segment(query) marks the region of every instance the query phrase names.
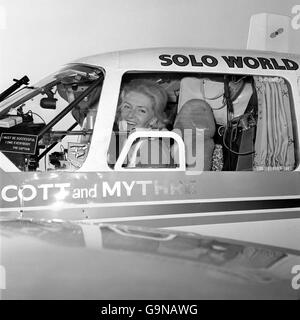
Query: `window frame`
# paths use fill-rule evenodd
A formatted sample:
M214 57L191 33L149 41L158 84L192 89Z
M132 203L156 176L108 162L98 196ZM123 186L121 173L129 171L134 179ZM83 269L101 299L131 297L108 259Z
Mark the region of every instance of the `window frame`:
M184 143L182 139L179 135L174 132L170 131L145 131L139 130L130 134L125 143L114 166L114 171L128 171L132 172L136 171L141 172L147 172L168 171L186 171L185 156L185 147ZM179 166L175 168L142 168L132 167L134 168L125 167L121 167L125 161L130 149L135 141L140 138L168 138L173 139L178 144Z
M269 72L257 73L257 71L248 70L248 72L243 69L236 70L220 68L220 69L213 71L201 70L193 68L189 68L188 70L182 70L173 69L175 70L152 69L133 69L119 70L120 81L119 94L120 96L120 91L124 82L124 76L128 75L139 75L142 79L142 75L148 76L151 75L171 75L177 74L181 78L196 75L203 77L208 76L215 77L227 75L229 76L252 77L258 76L263 77L277 77L283 79L286 83L288 87L292 120L294 139L295 162L295 166L293 170L282 172L292 172L300 170L300 164L298 160L300 159L298 144L298 118L296 113L295 115L295 99L293 87L295 82L293 77L285 73L283 74L275 73L273 69ZM171 170L164 168L127 168L126 171L132 171L145 172L149 171L160 172L164 170ZM203 170L198 170L197 166L191 170L184 165L184 170L186 175L201 174ZM108 162L106 171L114 172L115 171L124 171L126 168L120 169L120 165L116 166L119 159L118 157L113 168L109 167ZM220 172L226 172L237 173L246 171L231 171L223 170ZM300 98L300 82L296 82L296 86L298 89ZM216 172L214 171L206 171L209 172ZM109 146L110 141L109 139L108 144ZM117 109L117 106L113 108ZM107 150L107 156L108 154L108 148ZM252 170L251 172L256 172ZM119 156L120 158L121 152ZM184 149L185 151L185 144Z

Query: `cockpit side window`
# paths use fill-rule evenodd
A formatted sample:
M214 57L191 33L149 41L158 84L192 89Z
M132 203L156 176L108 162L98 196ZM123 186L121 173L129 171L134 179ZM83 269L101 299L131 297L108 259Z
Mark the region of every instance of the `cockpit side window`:
M183 139L186 165L186 170L197 170L212 171L290 171L296 169L297 159L295 152L295 141L296 137L295 120L291 90L287 81L280 77L224 74L183 73L125 73L123 78L114 126L114 136L111 140L108 156L109 167L116 169L115 165L128 137L133 132L140 130L164 130L176 133ZM144 143L139 140L134 144L135 149L128 152L130 166L140 167L138 162L133 165L132 154L138 153L142 159L143 147ZM168 145L172 165L178 165L178 146L172 141ZM157 92L164 91L168 97L162 110L157 107L162 105L159 98L152 96L156 89L148 89L152 86L159 87ZM162 126L151 126L155 118ZM141 168L154 168L154 166L149 162ZM149 117L144 117L145 112ZM117 135L122 138L116 139Z
M108 163L111 168L116 168L115 165L120 168L148 170L149 169L178 169L181 163L175 162L172 154L174 149L179 150L177 137L172 137L163 133L169 132L168 127L171 122L171 116L170 111L174 112L174 108L167 108L170 102L170 98L166 89L165 85L156 78L135 76L129 75L124 77L122 82L112 136L108 153ZM126 161L121 164L117 161L123 149L127 147L126 143L128 138L134 133L138 133L135 139L128 150ZM185 152L182 148L181 153Z
M33 86L27 86L18 93L9 97L0 104L0 151L18 168L22 171L45 171L62 170L73 171L79 169L87 158L97 112L104 76L102 69L78 64L68 66Z

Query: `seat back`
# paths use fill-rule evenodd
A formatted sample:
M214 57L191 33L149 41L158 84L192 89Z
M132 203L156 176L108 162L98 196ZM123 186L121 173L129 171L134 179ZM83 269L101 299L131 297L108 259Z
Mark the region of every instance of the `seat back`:
M188 168L195 165L195 160L199 163L203 163L203 170L211 170L212 155L214 148L213 136L214 136L216 127L212 110L208 103L200 99L192 99L185 102L180 109L175 120L174 127L174 131L181 133L185 145L186 155L186 163ZM197 131L202 130L203 133L200 139L197 139Z

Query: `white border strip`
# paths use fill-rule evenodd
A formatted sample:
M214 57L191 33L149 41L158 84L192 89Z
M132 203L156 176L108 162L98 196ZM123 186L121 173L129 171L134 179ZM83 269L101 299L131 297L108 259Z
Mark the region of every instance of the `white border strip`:
M74 222L94 223L110 222L127 221L152 220L156 220L176 218L177 219L182 218L212 216L235 215L254 214L258 214L282 212L292 212L299 211L299 220L300 218L300 207L296 208L284 209L274 209L252 210L230 211L215 212L197 213L176 214L158 215L141 216L113 218L86 219L76 220ZM290 219L287 217L282 217L282 219Z
M92 203L72 204L68 204L60 203L58 207L56 202L50 205L41 206L25 207L0 208L0 212L25 211L51 210L55 211L59 211L63 209L80 209L93 208L114 207L133 206L152 205L175 204L184 204L201 203L224 202L252 201L267 200L287 200L300 199L300 195L293 195L289 196L276 196L254 197L228 198L201 199L168 200L149 201L129 202L121 202L99 203Z

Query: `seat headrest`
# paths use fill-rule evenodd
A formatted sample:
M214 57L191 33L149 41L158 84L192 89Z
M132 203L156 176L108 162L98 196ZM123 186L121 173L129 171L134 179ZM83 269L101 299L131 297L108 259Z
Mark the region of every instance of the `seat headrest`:
M210 106L206 101L199 99L191 99L184 104L181 108L175 120L174 127L182 131L185 129L205 129L205 137L213 137L215 133L215 123L214 116L212 110Z

